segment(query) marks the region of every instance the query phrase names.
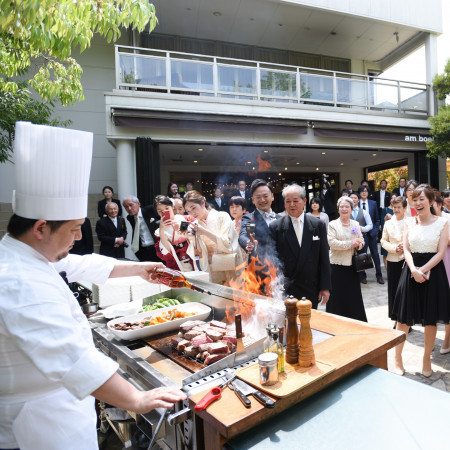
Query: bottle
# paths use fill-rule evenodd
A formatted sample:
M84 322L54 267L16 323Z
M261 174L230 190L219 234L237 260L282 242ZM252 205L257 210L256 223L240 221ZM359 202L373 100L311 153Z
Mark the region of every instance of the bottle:
M279 329L275 327L272 331L273 344L271 352L278 354L278 372L283 374L284 370L284 348L282 344L279 340Z
M263 345L264 351L264 353L268 352L272 352L273 342L274 344L272 337L272 325L270 324L268 324L266 328L267 334L267 336L265 340Z
M153 280L172 288L186 288L210 295L212 295L211 292L205 290L187 281L183 274L175 270L167 268L155 268L152 273L150 277Z

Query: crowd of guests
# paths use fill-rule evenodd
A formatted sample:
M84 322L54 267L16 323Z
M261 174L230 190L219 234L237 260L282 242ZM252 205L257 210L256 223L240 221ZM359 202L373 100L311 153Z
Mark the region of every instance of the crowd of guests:
M423 361L423 376L431 376L431 352L434 346L437 322L445 323L445 337L440 353L450 353L450 296L449 292L450 262L449 232L450 210L450 190L440 192L414 180L399 179L399 187L389 193L386 180L381 180L377 192L371 192L366 179L355 190L351 180L347 180L335 207L334 190L326 175L322 175L320 196L307 199L305 189L295 183L285 185L281 193L282 203L274 194L271 184L262 179L255 179L248 190L244 180L239 181L237 190L226 199L218 187L213 196L208 200L189 183L185 192L179 192L177 184L171 182L166 195L157 195L153 205L141 206L138 198L131 195L122 201L132 230L131 249L140 261L162 261L168 267L185 272L192 271L208 271L212 282L221 283L235 276L237 268L243 268L254 257L258 259L258 276L267 276L266 265L272 263L282 275L285 295L310 298L315 308L321 302L328 312L367 322L361 288L367 281L366 272L354 270L352 258L356 253L369 253L374 263L377 283L384 284L378 242L387 272L389 317L396 322L396 328L407 333L413 324L425 326L425 347ZM100 254L124 259L127 234L126 224L120 213L121 206L110 186L103 188L104 199L98 205L99 219L95 228L100 244ZM404 374L401 343L396 349L396 372ZM93 248L81 242L77 245ZM277 204L277 213L271 209Z

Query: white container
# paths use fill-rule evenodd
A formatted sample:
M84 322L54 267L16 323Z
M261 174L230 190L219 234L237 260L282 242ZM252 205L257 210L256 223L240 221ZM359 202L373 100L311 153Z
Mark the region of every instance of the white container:
M211 308L201 303L193 302L159 309L152 311L122 317L112 320L107 323L108 329L118 338L124 340L139 339L150 336L167 332L173 330L177 330L181 324L189 320L202 320L207 318L211 312ZM181 318L155 325L149 325L139 329L122 331L114 329L113 325L120 323L141 321L147 318L151 318L157 316L163 312L168 310L177 309L184 312L195 312L196 314L185 318Z

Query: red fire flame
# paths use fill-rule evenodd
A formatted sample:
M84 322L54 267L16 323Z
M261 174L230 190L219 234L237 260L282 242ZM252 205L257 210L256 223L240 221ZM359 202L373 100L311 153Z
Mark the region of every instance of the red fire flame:
M271 261L264 259L264 263L256 256L252 256L248 265L244 263L237 268L238 277L227 280L226 285L237 290L237 292L234 296L234 301L232 306L227 306L226 311L227 323L233 323L235 314L240 313L244 322L254 315L255 311L255 300L250 294L258 294L268 297L272 297L272 281L277 277L277 270Z

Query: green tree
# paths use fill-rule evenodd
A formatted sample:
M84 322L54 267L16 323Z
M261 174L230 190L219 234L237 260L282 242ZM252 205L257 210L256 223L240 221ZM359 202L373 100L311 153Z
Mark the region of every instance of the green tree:
M427 147L429 151L428 156L435 158L439 156L446 158L450 157L450 105L444 105L440 107L437 115L428 119L431 125L431 129L430 130L434 140L427 142ZM443 74L436 75L433 81L433 84L437 94L438 99L445 100L450 93L450 58L445 67Z
M0 0L0 92L15 92L20 88L14 77L26 75L28 69L33 68L32 77L26 82L46 101L59 100L65 107L84 98L81 82L82 69L71 55L73 49L78 47L80 52L88 48L95 33L105 37L108 42L115 41L120 36L122 27L143 31L146 26L152 31L157 22L154 6L147 0L44 0L12 1Z
M55 105L51 102L45 102L32 98L31 93L27 87L27 82L17 82L18 88L15 92L0 92L0 163L6 162L10 157L13 151L12 146L14 138L14 129L16 121L29 121L36 124L41 124L55 126L68 126L72 122L68 120L63 121L58 118L52 118L52 107Z
M399 179L404 178L408 179L408 166L406 165L404 166L368 173L368 180L374 180L375 189L378 190L380 189L380 183L382 180L386 180L388 184L388 191L392 192L393 189L399 186Z

